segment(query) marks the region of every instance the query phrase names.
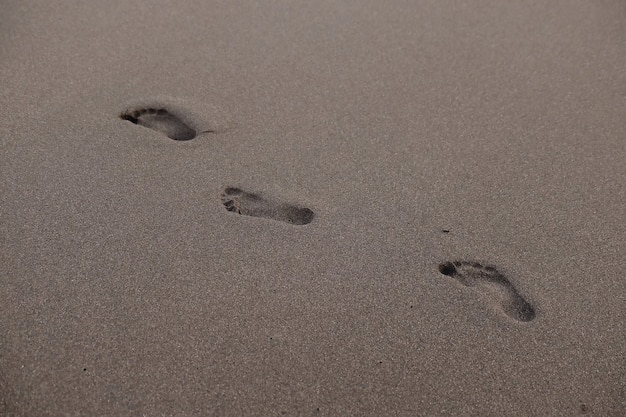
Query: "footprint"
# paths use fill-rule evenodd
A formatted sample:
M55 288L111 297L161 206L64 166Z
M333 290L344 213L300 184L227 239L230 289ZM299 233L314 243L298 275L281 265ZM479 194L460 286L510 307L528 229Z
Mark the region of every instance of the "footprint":
M167 110L163 108L156 109L154 108L143 108L132 111L125 112L120 115L121 119L129 121L133 123L159 132L174 140L181 141L191 140L197 136L197 132L178 117Z
M480 291L499 298L500 305L505 314L511 318L523 322L527 322L532 321L535 317L535 311L531 304L522 297L512 283L494 267L490 266L484 266L476 262L458 261L452 262L445 262L439 265L439 271L444 275L452 277L456 279L462 284L469 287L473 287Z
M229 211L244 215L269 219L286 222L296 225L305 225L311 222L314 217L314 212L308 208L304 208L278 201L266 199L262 196L244 191L238 188L228 187L223 192L221 198L224 207Z

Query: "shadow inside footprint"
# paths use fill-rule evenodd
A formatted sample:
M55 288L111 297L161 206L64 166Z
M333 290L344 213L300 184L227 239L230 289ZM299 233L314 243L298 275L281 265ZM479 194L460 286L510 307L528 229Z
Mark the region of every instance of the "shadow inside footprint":
M159 132L174 140L181 141L191 140L197 136L197 132L178 117L167 110L163 108L156 109L154 108L143 108L132 111L123 113L119 117L130 122Z
M463 285L475 288L490 295L498 294L499 302L502 309L509 317L517 321L526 322L532 321L535 317L535 311L531 304L524 299L519 293L513 284L502 274L496 268L489 266L484 266L476 262L458 261L452 262L445 262L439 265L439 272L444 275L454 278Z
M248 216L265 218L284 222L296 225L305 225L310 223L314 217L314 212L307 208L300 207L279 201L267 199L257 194L246 192L238 188L228 187L223 192L221 197L222 203L228 211Z

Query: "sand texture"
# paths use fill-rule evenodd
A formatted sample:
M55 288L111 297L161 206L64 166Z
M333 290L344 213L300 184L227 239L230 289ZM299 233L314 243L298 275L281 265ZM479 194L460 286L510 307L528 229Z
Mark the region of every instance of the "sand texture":
M5 0L0 31L0 185L0 416L622 416L626 407L626 12L626 1L423 0L217 1L27 1Z

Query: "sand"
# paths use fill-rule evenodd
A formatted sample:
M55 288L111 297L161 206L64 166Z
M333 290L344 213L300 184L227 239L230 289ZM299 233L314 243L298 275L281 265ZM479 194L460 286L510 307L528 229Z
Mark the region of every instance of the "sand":
M625 409L625 309L626 5L620 0L598 2L544 1L199 1L5 2L0 33L1 108L0 131L1 157L0 416L619 416Z

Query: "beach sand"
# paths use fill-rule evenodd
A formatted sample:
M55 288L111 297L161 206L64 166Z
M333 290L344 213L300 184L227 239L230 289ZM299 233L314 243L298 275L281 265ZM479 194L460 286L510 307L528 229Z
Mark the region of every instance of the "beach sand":
M626 252L626 4L620 0L599 2L451 1L199 1L19 2L5 1L0 35L1 107L0 284L0 416L620 416L625 410L626 289L623 266Z

